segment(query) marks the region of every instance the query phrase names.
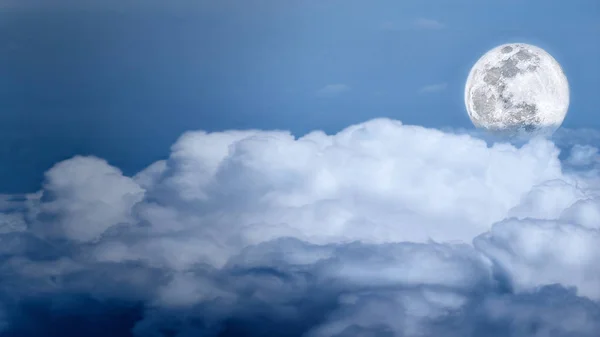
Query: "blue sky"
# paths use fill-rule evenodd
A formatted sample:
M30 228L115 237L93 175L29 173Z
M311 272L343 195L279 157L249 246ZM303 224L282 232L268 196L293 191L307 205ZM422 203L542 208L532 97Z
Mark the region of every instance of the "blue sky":
M566 1L465 1L358 1L354 0L302 1L185 1L161 2L73 1L4 1L0 9L0 190L7 193L36 191L46 170L56 162L80 153L101 156L130 175L165 155L173 142L186 130L204 129L209 131L246 128L285 129L301 135L318 128L330 133L359 122L382 116L429 127L471 127L463 105L463 86L471 65L487 50L501 43L518 41L536 44L550 52L562 64L571 85L571 104L564 128L600 128L600 120L595 117L600 105L600 62L600 4L594 0Z
M600 99L600 3L596 1L538 1L444 0L435 1L271 0L0 0L0 335L5 336L73 336L340 337L347 336L530 337L597 337L600 325L600 124L596 117ZM562 65L571 84L571 106L563 127L550 139L537 138L510 144L474 131L463 106L463 86L471 66L486 51L504 42L529 42L548 50Z

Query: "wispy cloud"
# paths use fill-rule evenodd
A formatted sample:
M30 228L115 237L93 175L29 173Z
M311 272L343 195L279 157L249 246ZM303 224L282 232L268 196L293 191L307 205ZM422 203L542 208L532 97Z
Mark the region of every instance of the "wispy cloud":
M419 90L420 93L433 93L442 91L446 89L447 87L447 83L438 83L436 84L426 85Z
M413 21L396 22L392 21L387 21L380 24L379 29L385 31L395 31L420 30L439 30L447 27L439 21L433 19L425 18L418 18Z
M348 85L339 83L341 84L330 84L325 86L317 91L317 95L320 96L325 96L329 97L338 95L348 91L351 89Z
M446 26L444 24L438 21L433 19L423 18L419 18L414 21L414 26L421 29L428 29L433 30L442 29Z

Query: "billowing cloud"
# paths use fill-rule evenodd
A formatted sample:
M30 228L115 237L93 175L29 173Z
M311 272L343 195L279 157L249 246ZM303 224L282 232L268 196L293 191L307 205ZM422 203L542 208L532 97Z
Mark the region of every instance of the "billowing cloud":
M483 251L485 255L492 259L511 281L514 291L526 291L550 284L559 284L569 287L574 287L579 295L595 300L600 300L600 268L596 262L600 257L600 232L596 229L592 229L572 224L549 221L528 219L523 221L509 220L494 225L491 231L476 238L474 242L476 248Z
M600 157L598 155L598 148L588 145L575 145L572 149L569 156L568 160L569 164L579 166L589 165L593 163L597 162Z
M332 136L317 130L298 138L286 131L187 132L173 145L169 157L130 177L100 158L77 157L58 163L47 172L41 191L27 196L2 196L0 213L0 318L0 328L12 335L31 335L242 336L515 336L596 336L600 328L600 268L600 205L594 148L579 143L564 157L554 142L540 138L518 146L505 143L489 143L471 136L407 125L389 119L378 119L349 127ZM59 334L52 326L65 321L75 322Z
M132 221L131 216L131 208L143 199L144 190L128 177L124 177L120 171L102 160L91 157L76 157L56 165L46 173L46 180L42 197L40 198L38 207L34 209L36 219L32 224L32 230L43 236L58 236L79 241L89 241L95 239L111 226Z

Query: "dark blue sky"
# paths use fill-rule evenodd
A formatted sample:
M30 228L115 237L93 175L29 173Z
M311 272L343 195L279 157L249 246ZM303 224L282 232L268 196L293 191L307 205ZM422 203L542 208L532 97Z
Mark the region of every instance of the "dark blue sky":
M429 127L471 127L463 105L463 86L471 65L488 49L505 42L530 42L547 50L562 64L571 85L571 105L564 126L570 128L599 128L600 74L600 3L596 0L562 1L535 0L529 1L454 0L416 1L298 0L226 1L120 2L93 0L83 2L59 0L50 4L37 0L6 1L0 7L0 193L31 192L39 188L44 172L56 162L80 153L101 156L130 174L167 155L170 146L183 131L195 129L218 130L237 128L286 128L299 135L318 128L332 133L350 124L384 116Z

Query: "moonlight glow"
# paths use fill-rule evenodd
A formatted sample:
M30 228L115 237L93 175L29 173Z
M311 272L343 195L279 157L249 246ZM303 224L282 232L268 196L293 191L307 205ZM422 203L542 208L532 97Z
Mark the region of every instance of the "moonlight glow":
M491 50L481 57L472 68L467 81L465 91L465 103L470 119L476 127L496 132L503 132L523 134L532 134L553 132L561 125L566 115L569 104L569 87L566 77L557 61L545 51L535 46L518 43L501 45Z

